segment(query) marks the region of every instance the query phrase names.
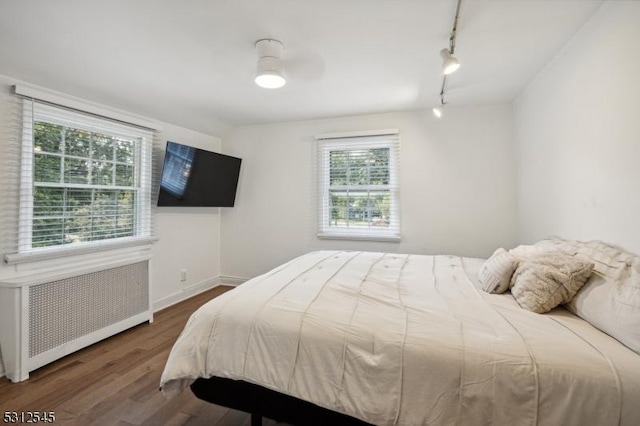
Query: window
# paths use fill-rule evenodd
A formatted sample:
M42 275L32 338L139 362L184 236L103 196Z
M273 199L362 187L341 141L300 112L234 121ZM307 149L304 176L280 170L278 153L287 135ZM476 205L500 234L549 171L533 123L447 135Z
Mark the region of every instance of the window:
M125 241L150 236L151 145L153 136L151 131L86 114L25 99L23 109L22 154L18 254L65 247L103 244L108 241Z
M399 141L398 134L344 137L318 137L319 176L320 196L319 231L317 235L321 238L367 239L387 241L396 241L400 239L400 225L397 176Z

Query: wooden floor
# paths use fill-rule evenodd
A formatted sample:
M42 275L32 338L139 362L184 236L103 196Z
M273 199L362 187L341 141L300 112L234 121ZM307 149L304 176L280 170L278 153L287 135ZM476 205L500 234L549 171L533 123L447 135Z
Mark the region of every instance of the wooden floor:
M83 425L183 425L231 426L250 425L250 415L201 401L188 390L175 399L167 400L158 389L161 374L170 350L192 312L207 301L231 289L231 287L218 287L154 314L154 324L140 325L68 356L31 373L29 380L19 383L11 383L5 378L0 378L0 416L6 411L24 412L29 411L55 411L56 424ZM263 424L276 425L274 421L264 419Z

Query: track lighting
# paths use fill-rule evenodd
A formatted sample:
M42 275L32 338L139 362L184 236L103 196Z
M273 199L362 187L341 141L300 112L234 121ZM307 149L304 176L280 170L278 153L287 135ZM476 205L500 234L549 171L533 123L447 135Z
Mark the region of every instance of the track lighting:
M453 26L449 41L449 48L441 49L440 54L443 59L442 69L444 74L442 81L441 89L439 94L440 100L440 104L431 109L436 118L441 118L443 114L443 110L446 103L444 102L446 87L447 89L447 76L456 71L460 66L458 59L453 56L455 51L458 20L459 17L462 0L457 0L457 4Z
M442 49L440 53L443 59L443 63L442 67L444 75L448 75L456 71L460 66L458 59L454 57L448 49Z
M280 59L283 49L283 44L279 41L271 39L261 39L256 42L255 45L259 57L257 65L257 74L255 78L255 83L261 87L271 89L280 88L287 83L282 71L282 64Z
M440 101L439 105L435 106L432 110L433 113L436 118L441 118L443 114L444 106L445 108L446 103L444 100L444 85L443 87L440 94Z

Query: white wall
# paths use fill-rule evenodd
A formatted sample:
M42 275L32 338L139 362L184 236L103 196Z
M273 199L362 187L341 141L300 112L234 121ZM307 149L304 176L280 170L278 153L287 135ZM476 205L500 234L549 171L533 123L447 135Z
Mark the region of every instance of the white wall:
M314 249L351 249L411 253L447 253L469 256L489 256L497 246L511 246L515 241L515 170L513 164L511 109L509 105L476 107L451 107L441 121L434 118L430 111L397 113L242 127L235 129L223 142L223 152L243 158L236 207L222 211L222 243L221 262L224 275L249 278L264 272L289 259ZM401 139L400 167L402 238L400 243L324 240L316 239L316 177L313 170L314 135L324 133L382 129L399 128Z
M514 103L514 126L518 163L518 238L520 242L529 243L550 235L583 240L600 239L614 243L640 253L640 46L640 1L613 1L604 4L573 38L528 86Z
M155 310L177 302L217 283L220 272L220 208L194 208L162 207L157 210L156 222L159 241L154 244L151 274L152 280L152 298ZM164 123L161 137L163 142L168 140L216 152L221 152L221 139L183 128ZM180 269L187 269L187 280L180 282Z

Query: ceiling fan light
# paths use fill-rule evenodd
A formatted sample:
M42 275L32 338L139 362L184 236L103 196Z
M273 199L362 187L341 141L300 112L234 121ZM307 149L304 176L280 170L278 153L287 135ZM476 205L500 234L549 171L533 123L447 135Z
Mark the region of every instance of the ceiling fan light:
M458 59L451 55L448 49L443 49L440 53L443 58L443 63L442 67L444 75L448 75L456 71L460 66Z
M260 87L272 89L279 88L286 84L286 80L282 72L282 65L280 59L273 57L263 57L259 59L257 67L257 75L255 79L256 84L260 86Z
M259 86L263 88L272 89L283 87L286 83L286 79L282 75L275 73L264 73L256 76L255 79L255 83Z
M274 89L282 87L287 83L282 71L282 64L280 57L282 53L283 47L282 43L276 40L270 39L263 39L257 41L255 45L259 57L257 65L257 73L255 79L256 84L261 87L270 89Z

